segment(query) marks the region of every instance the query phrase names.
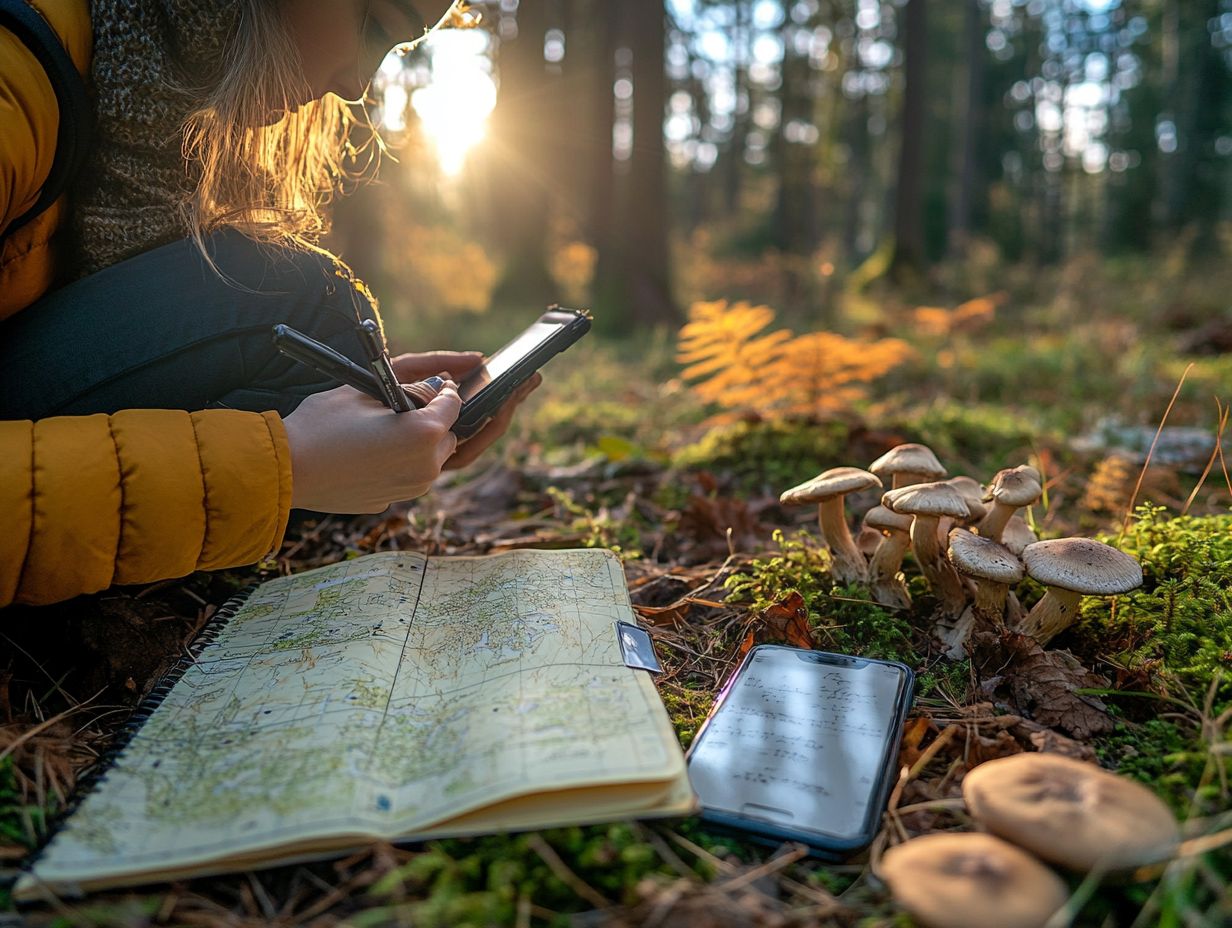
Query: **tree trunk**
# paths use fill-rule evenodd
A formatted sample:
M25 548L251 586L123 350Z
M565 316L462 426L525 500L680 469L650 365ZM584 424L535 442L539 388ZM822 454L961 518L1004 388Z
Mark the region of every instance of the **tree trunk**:
M971 235L973 203L977 181L977 143L982 127L982 106L984 58L986 54L984 17L978 0L965 0L963 53L964 65L958 83L954 111L953 183L950 207L948 249L952 257L961 258L965 253Z
M908 0L905 7L904 38L905 61L904 68L905 83L900 124L901 142L895 200L895 245L889 274L896 278L921 270L925 262L925 249L922 216L923 133L924 129L927 37L926 0Z
M500 84L497 105L492 116L489 152L499 238L506 264L493 299L499 303L537 307L552 301L555 287L548 272L547 254L553 132L548 131L556 122L554 91L560 82L547 72L543 52L547 23L546 4L540 0L530 0L517 6L517 37L502 43L499 54Z
M611 330L625 323L640 327L678 324L681 318L671 294L665 147L663 127L667 86L665 71L665 12L661 0L626 0L620 4L628 18L628 46L632 55L633 92L632 149L615 226L617 233L606 237L601 250L594 297L597 324Z

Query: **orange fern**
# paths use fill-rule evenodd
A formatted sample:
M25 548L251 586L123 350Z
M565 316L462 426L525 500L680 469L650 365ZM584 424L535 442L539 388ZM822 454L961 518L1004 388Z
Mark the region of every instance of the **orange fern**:
M795 336L788 330L764 331L774 319L774 311L768 307L720 301L693 304L689 321L680 331L678 361L687 365L682 374L700 397L729 411L712 421L731 418L747 410L768 418L820 418L845 410L865 395L866 385L906 360L913 353L906 343L894 338L867 342L824 331Z

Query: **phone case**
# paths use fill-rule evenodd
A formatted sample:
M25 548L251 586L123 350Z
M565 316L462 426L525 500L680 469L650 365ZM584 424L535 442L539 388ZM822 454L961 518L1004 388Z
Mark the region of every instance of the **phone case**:
M736 831L757 842L775 845L787 841L799 842L809 847L813 855L832 860L845 858L866 847L876 835L890 790L896 778L895 764L905 718L912 701L914 689L914 673L902 663L773 645L760 645L750 650L721 691L710 713L695 738L686 757L690 765L727 704L729 696L743 677L755 654L771 650L811 656L821 667L841 665L849 666L870 663L893 667L903 675L893 710L892 722L888 727L876 778L869 792L868 811L858 835L846 839L819 829L786 826L721 810L706 808L703 802L700 818L723 829ZM745 768L746 775L753 770L750 763Z
M466 438L478 431L512 393L519 386L548 361L580 339L591 328L591 318L588 312L553 306L535 321L562 324L560 329L528 353L507 371L487 384L469 400L464 402L459 416L451 430L460 438Z

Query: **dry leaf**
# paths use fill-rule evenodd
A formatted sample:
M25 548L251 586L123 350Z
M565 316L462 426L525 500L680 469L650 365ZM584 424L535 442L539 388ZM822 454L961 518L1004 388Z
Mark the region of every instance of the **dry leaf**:
M783 640L795 647L812 650L816 648L803 599L799 592L794 591L781 601L772 605L760 614L760 619L767 637Z
M1026 636L1008 635L1004 641L1014 655L1001 678L994 678L985 683L986 689L991 683L995 687L998 680L1007 687L1016 705L1036 721L1050 728L1058 728L1079 739L1085 740L1097 734L1111 731L1114 723L1101 699L1077 693L1079 689L1108 687L1108 681L1100 675L1091 672L1068 651L1043 649L1038 643Z

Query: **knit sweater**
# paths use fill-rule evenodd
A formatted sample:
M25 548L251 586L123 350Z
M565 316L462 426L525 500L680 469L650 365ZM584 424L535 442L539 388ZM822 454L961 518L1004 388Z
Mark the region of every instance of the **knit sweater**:
M98 118L97 143L78 186L75 210L76 265L81 275L93 273L126 258L187 235L189 230L179 207L195 188L198 175L182 154L184 122L218 74L227 42L238 27L243 3L238 0L90 0L95 42L92 75Z

